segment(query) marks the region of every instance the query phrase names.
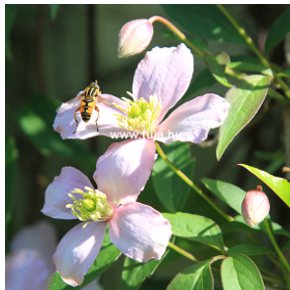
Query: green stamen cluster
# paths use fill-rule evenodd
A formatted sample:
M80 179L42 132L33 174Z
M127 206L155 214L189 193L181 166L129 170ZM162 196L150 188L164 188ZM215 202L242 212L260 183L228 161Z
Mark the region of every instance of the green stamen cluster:
M148 134L152 134L155 132L157 119L160 111L160 105L159 101L155 95L149 96L149 102L148 102L142 98L138 99L139 100L134 101L124 98L122 99L128 103L128 108L125 112L122 108L122 110L127 116L119 115L118 118L119 126L127 130L141 133L142 134L146 133Z
M78 189L73 190L72 192L68 194L70 198L74 201L70 204L67 204L66 207L71 209L72 214L82 221L86 221L90 220L95 221L103 221L108 219L112 216L113 212L111 205L107 202L107 198L105 194L97 190L95 190L89 187L84 187L85 191Z

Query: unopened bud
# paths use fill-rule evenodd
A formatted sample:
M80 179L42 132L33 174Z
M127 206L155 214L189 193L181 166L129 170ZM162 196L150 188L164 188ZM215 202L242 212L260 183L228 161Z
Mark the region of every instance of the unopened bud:
M118 55L120 57L128 57L142 52L150 43L153 36L153 26L150 20L146 19L136 19L125 24L121 29L119 34Z
M268 198L266 194L262 191L262 187L258 185L256 190L252 190L247 192L245 197L242 203L242 215L247 224L248 224L252 227L253 227L263 221L268 214L270 210L270 203Z

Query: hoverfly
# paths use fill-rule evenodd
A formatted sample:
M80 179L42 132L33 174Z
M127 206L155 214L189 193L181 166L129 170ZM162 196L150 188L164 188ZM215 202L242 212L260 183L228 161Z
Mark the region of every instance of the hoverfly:
M94 109L98 114L96 120L96 126L98 131L98 127L97 123L99 116L99 109L97 105L96 105L98 98L99 97L101 93L97 80L94 80L96 81L90 83L84 90L82 94L80 96L80 106L75 110L74 115L74 119L76 123L76 127L74 133L75 133L78 126L78 121L76 117L76 112L80 112L82 120L87 123L90 119Z

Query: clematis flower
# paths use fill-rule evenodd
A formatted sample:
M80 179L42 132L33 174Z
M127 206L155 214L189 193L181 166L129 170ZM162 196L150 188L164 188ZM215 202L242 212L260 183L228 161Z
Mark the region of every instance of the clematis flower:
M190 50L182 43L179 47L161 48L157 47L146 53L145 57L138 65L133 80L131 99L122 99L106 94L101 95L98 102L99 112L98 131L93 116L89 123L80 122L75 133L76 125L74 119L74 112L79 106L78 96L67 103L63 103L58 110L54 125L54 129L60 133L63 138L73 138L84 139L98 135L102 135L114 138L126 138L130 140L113 144L97 162L97 175L105 174L107 178L111 180L129 178L131 173L135 171L138 181L143 180L139 185L141 190L149 177L155 160L155 148L154 141L159 141L168 144L176 141L200 143L206 139L210 129L219 127L226 118L230 105L225 99L213 93L204 94L182 104L168 115L169 110L173 108L185 93L189 86L193 72L193 57ZM108 172L113 165L119 169L115 176L100 172L99 166ZM138 173L142 174L141 178Z
M24 228L16 234L11 243L11 253L6 257L5 266L5 270L6 290L32 290L47 289L50 278L54 271L54 266L51 260L51 258L56 247L56 234L52 226L46 222L41 222Z
M101 182L99 175L94 175L94 179L99 186L96 190L87 177L80 171L72 167L64 167L61 172L48 187L45 194L45 202L42 212L50 217L64 219L78 219L82 222L71 229L62 239L58 245L55 253L53 257L56 267L65 282L73 286L81 285L85 275L98 254L102 243L107 224L109 227L109 233L111 241L127 256L140 262L146 262L151 259L160 259L164 252L171 236L171 225L160 213L149 206L136 202L138 192L134 192L130 183L117 184L107 183L109 179L105 179ZM134 175L131 175L131 183L135 184ZM126 196L127 192L131 194L129 203ZM114 174L114 167L110 170Z
M24 228L16 234L11 243L11 253L6 257L5 266L5 290L37 290L48 289L48 285L53 273L55 272L55 267L52 262L52 256L57 246L56 234L53 227L48 222L42 221ZM82 288L82 290L102 290L102 288L97 281L94 281Z

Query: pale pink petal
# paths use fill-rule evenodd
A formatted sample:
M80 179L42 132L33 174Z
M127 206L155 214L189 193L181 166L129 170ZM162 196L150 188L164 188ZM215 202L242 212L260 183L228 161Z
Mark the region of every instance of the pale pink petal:
M97 103L99 110L99 118L97 124L98 124L99 134L105 136L112 138L120 138L123 137L118 135L123 132L127 132L127 130L120 128L117 119L119 115L125 115L120 109L121 108L126 111L128 104L120 99L112 95L106 94L102 94L99 103ZM114 134L117 133L117 135Z
M43 207L41 211L46 215L54 218L65 219L75 219L75 216L71 214L71 210L65 207L66 205L72 202L72 199L67 195L77 188L82 189L86 186L93 188L92 184L86 176L80 171L72 167L63 167L59 176L55 177L53 181L47 188L45 194L45 202Z
M91 119L87 122L82 121L81 117L80 112L76 112L76 117L78 124L75 122L74 115L75 111L79 108L80 104L80 100L79 96L81 92L75 98L65 103L63 103L57 111L57 115L54 122L53 127L55 131L59 132L63 139L85 139L99 135L103 135L110 136L110 131L116 131L120 130L120 129L117 123L117 114L122 114L122 112L113 105L116 104L123 108L127 105L123 101L118 98L111 95L106 94L102 94L98 99L96 105L100 111L93 110L92 114ZM96 119L97 121L97 127L96 124Z
M139 64L135 72L133 83L133 88L132 88L134 97L138 99L143 98L149 102L149 96L156 94L161 103L161 109L158 121L161 121L170 108L172 108L185 93L190 83L193 72L193 57L189 49L183 44L182 44L177 47L164 48L156 47L146 53L145 57Z
M56 249L57 241L56 233L54 229L51 224L45 221L42 221L30 226L25 227L16 234L13 239L11 245L11 250L14 252L22 250L34 250L43 258L47 265L50 271L53 272L54 267L52 263L51 258Z
M31 250L22 250L14 253L6 257L5 266L5 290L34 290L47 289L50 277L52 274L46 262L43 258L38 252Z
M153 36L153 26L151 22L147 19L135 19L125 24L121 29L119 34L118 55L120 57L128 57L139 53L146 49L146 48L150 43Z
M174 141L178 141L198 143L204 141L207 137L210 129L219 127L222 124L226 117L230 106L228 102L223 98L215 94L210 93L194 98L194 99L183 104L172 112L166 120L159 125L157 133L157 140L166 143L170 143Z
M153 141L148 139L135 139L112 144L107 150L98 160L96 166L96 170L94 174L94 178L98 186L99 190L107 194L109 201L117 204L121 204L136 200L140 191L142 191L151 173L155 158L155 145Z
M151 259L160 259L165 251L172 233L170 223L157 211L151 207L137 202L133 202L121 206L115 210L113 218L109 221L110 230L109 230L111 241L127 256L139 262L146 262Z
M71 286L75 286L79 285L83 282L84 276L87 272L97 256L101 247L107 222L97 222L85 223L86 222L79 224L70 230L62 239L58 245L56 252L53 257L53 260L56 266L56 269L60 274L65 282Z
M79 107L80 103L80 95L82 92L81 90L76 97L64 103L58 108L56 117L55 118L53 125L53 129L59 133L63 139L72 138L76 138L74 134L75 129L76 127L76 123L74 119L74 114L75 110ZM81 116L77 115L77 120L79 120Z

